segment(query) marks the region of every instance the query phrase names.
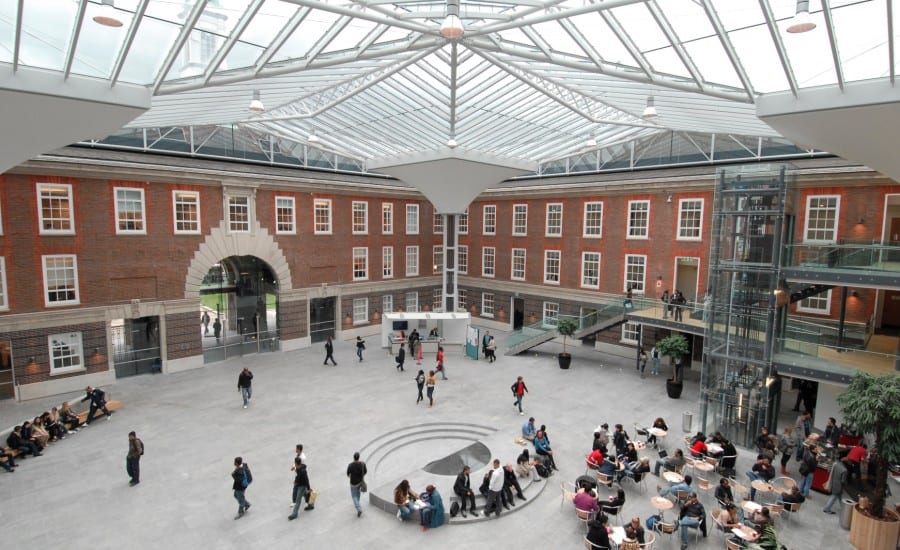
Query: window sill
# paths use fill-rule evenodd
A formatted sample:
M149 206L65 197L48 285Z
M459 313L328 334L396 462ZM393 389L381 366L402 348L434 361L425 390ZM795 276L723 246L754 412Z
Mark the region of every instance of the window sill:
M49 374L51 377L54 376L74 373L77 372L87 372L87 369L84 367L67 367L69 368L51 369Z

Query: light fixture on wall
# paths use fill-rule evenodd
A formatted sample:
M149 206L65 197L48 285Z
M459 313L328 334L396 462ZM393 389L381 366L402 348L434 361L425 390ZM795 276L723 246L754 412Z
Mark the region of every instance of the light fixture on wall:
M28 364L34 364L35 362L35 358L36 357L32 356L30 358L29 356Z
M461 39L465 33L464 27L459 17L459 0L447 0L446 16L440 28L440 33L442 37L451 40Z
M668 203L672 203L673 201L673 196L672 194L668 194L666 202Z
M816 24L812 22L809 10L809 0L798 0L795 15L787 29L787 32L796 34L810 31L816 28Z
M100 350L99 347L95 347L94 350L94 355L98 355L100 354Z
M863 224L865 223L865 219L863 217L859 217L857 221L857 224Z
M859 294L857 290L856 289L852 289L850 292L850 296L856 298L860 297L859 296Z
M265 111L265 108L261 100L261 95L259 90L254 90L252 94L252 99L248 107L251 112L256 113L261 113Z
M655 100L653 95L647 97L646 106L642 114L642 118L647 119L658 117L658 113L655 107Z
M92 17L93 21L100 25L110 27L117 28L123 26L123 22L119 18L119 16L114 4L114 0L101 0L101 4L95 16Z

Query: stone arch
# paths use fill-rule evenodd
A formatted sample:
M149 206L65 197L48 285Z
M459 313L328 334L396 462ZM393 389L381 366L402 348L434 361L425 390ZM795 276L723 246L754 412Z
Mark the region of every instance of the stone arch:
M277 278L279 291L293 289L289 265L281 249L266 229L260 226L258 222L254 221L252 231L245 233L232 233L227 230L227 221L221 221L218 227L214 227L198 248L187 270L185 285L185 299L199 299L202 281L212 266L224 258L235 256L254 256L267 263Z

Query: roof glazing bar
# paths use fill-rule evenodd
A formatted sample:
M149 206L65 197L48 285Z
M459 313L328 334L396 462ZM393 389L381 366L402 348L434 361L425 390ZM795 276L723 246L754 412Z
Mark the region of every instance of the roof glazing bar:
M667 38L677 54L688 70L701 91L705 91L704 79L688 53L683 46L679 38L655 0L650 0L646 5L658 25Z
M19 62L21 46L22 22L24 10L24 0L18 0L16 15L15 30L13 54L13 74L17 71ZM88 0L82 0L82 2L86 2Z
M263 4L265 0L254 0L252 4L246 9L235 27L227 38L222 46L218 50L208 66L204 75L203 84L206 85L210 80L239 39L247 27L253 20L256 14Z
M298 8L287 22L282 27L278 34L256 61L252 71L254 76L258 75L266 66L274 55L293 34L296 29L305 19L310 14L312 10L308 8Z
M81 28L83 23L87 2L82 0L78 6L72 32L66 53L66 57L63 70L63 78L68 79L72 66L80 35Z
M610 12L600 12L601 16L629 53L636 61L650 82L654 82L654 76L652 68L640 50L628 34L623 28L616 17Z
M751 103L754 102L756 94L752 84L730 40L730 38L716 12L714 7L709 0L700 0L709 20L713 27L723 47L747 94L747 98Z
M844 86L844 78L841 60L838 50L837 39L834 30L834 24L829 3L829 0L822 0L822 10L825 21L826 30L828 35L832 55L834 63L835 72L838 86L843 92Z
M116 60L113 67L110 80L110 87L113 87L116 83L133 44L138 29L143 19L145 12L150 0L141 0L137 6L128 30L122 45L119 49Z
M758 0L764 14L766 22L768 28L785 74L794 97L798 97L798 85L782 40L768 0Z
M204 10L208 0L198 0L183 24L180 32L174 43L170 48L165 60L160 68L152 87L153 94L156 95L159 91L160 87L183 47L194 27L201 16Z
M466 38L478 37L506 30L562 19L595 12L603 12L618 7L645 2L648 0L608 0L596 3L592 0L588 3L578 8L563 8L558 11L551 11L547 12L547 8L535 8L534 11L545 11L544 14L531 18L527 18L528 13L517 14L516 18L510 22L486 25L466 32Z
M437 26L430 26L367 13L358 9L348 8L315 0L281 0L281 1L306 7L349 17L361 19L380 24L385 24L390 26L424 34L439 35Z

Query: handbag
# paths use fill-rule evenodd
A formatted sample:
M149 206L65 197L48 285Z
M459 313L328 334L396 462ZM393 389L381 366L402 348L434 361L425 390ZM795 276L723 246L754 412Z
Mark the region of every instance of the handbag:
M307 503L311 506L315 504L317 497L317 490L313 489L308 492L307 499Z
M367 492L367 485L364 479L360 484L359 487L360 491L363 492Z

